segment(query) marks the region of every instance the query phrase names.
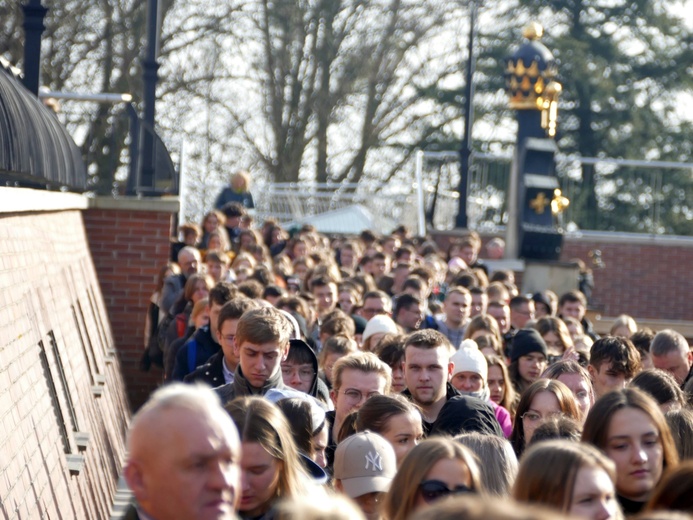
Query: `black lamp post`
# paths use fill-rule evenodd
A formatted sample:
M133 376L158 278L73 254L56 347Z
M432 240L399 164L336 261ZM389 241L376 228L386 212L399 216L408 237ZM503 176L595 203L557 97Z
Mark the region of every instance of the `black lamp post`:
M141 176L139 185L144 195L153 194L156 181L154 145L156 87L158 80L159 28L159 0L147 0L147 45L145 58L142 63L143 71L143 83L144 87L143 100L144 107L143 112L142 147Z
M455 228L466 228L468 224L467 213L467 203L468 191L467 186L472 152L471 143L471 135L474 115L473 108L474 87L473 76L475 71L476 61L476 57L474 53L474 43L475 39L478 7L477 0L470 0L470 26L468 42L468 58L466 66L466 82L464 91L465 103L464 107L465 115L465 121L460 152L460 179L458 187L459 199L458 213L456 219Z
M25 33L24 58L24 76L23 80L25 87L38 97L40 73L41 53L41 38L45 28L43 21L48 11L47 8L41 5L41 0L29 0L29 2L23 5L24 21L23 26Z

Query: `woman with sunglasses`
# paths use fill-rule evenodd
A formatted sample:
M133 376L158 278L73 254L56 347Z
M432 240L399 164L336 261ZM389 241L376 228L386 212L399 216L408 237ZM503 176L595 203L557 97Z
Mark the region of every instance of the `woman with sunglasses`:
M580 420L578 407L571 391L566 385L556 380L541 379L531 384L522 395L517 408L516 417L510 439L516 454L519 459L531 438L534 431L538 426L547 420L561 416L565 416L577 422Z
M635 514L641 511L660 480L664 469L675 467L679 461L678 455L670 430L656 401L644 392L634 387L608 393L598 400L590 412L584 425L582 441L592 444L603 451L616 465L616 484L617 496L625 515Z
M388 520L406 520L413 512L446 496L467 493L477 493L482 492L480 472L472 451L449 438L435 437L424 441L410 451L401 464L383 504L383 516Z
M618 504L616 500L614 483L616 474L614 463L593 446L564 440L552 440L543 442L529 448L523 457L512 493L513 498L521 503L551 507L563 513L588 520L612 520L620 517Z

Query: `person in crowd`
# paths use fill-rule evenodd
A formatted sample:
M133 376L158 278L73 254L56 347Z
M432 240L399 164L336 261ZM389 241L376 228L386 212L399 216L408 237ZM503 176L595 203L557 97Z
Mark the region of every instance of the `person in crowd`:
M358 314L369 321L374 317L378 315L384 315L391 316L392 312L392 300L387 294L382 291L376 290L366 291L363 297L363 304L358 311Z
M407 520L415 512L445 497L471 493L484 493L479 469L473 453L467 448L449 438L437 437L424 440L406 456L398 470L383 504L384 517L390 520Z
M278 407L263 398L245 396L237 398L226 405L226 409L236 425L240 434L242 448L241 469L242 492L239 508L240 519L268 520L274 517L274 508L281 499L321 494L319 490L311 481L304 469L287 421Z
M464 432L476 432L503 437L503 433L491 405L479 398L467 395L460 395L448 399L430 428L428 436L448 436L453 437Z
M490 399L490 390L487 382L488 378L488 363L473 340L464 340L460 348L450 359L454 366L451 385L463 395L470 395L490 404L492 408L505 437L509 437L512 431L512 419L509 411Z
M546 345L549 358L555 360L562 357L568 349L574 348L574 344L566 325L561 319L554 317L542 317L531 327L538 331Z
M487 314L494 318L498 325L499 331L506 342L512 335L511 331L510 312L509 306L503 301L495 300L490 300L487 309Z
M454 440L469 448L476 456L479 462L480 473L482 484L487 494L493 497L508 497L512 488L518 469L518 461L510 442L496 435L488 435L477 432L467 432L456 436Z
M580 413L580 424L584 423L589 412L595 401L595 395L589 374L586 369L573 360L561 360L548 367L544 372L541 377L545 379L552 379L560 381L570 389L578 406Z
M500 345L504 345L504 340L500 332L497 321L492 316L484 314L473 317L465 330L464 339L471 339L475 340L478 336L490 334L494 336Z
M535 429L531 439L527 444L528 448L538 443L544 442L548 440L554 440L561 439L573 442L580 442L582 431L582 425L576 421L567 417L559 416L545 421Z
M637 323L635 321L630 315L622 314L615 319L610 329L610 335L615 336L619 336L627 338L630 338L638 329Z
M338 288L338 306L345 314L349 315L353 314L355 308L359 308L361 306L360 299L361 299L359 291L352 284L341 284Z
M652 359L650 352L651 343L657 333L651 329L646 327L637 331L629 337L631 341L640 355L642 370L645 370L655 368Z
M471 295L467 289L462 287L454 287L447 292L443 305L444 318L436 320L437 324L437 329L446 336L454 348L457 350L463 341L465 329L470 320L471 300Z
M327 407L331 408L332 403L329 396L329 390L325 384L318 376L318 359L312 348L304 341L300 339L290 339L290 347L286 359L281 362L281 371L284 385L309 395L324 403Z
M417 296L406 293L403 293L396 298L393 314L393 319L406 333L410 333L419 329L425 317L425 302Z
M548 350L544 341L537 331L533 329L522 329L516 333L513 338L510 353L510 357L509 374L515 390L518 394L522 394L525 389L539 378L547 366Z
M420 411L412 402L397 394L390 395L375 395L368 399L358 411L356 419L356 430L361 432L368 430L379 434L391 444L395 452L398 467L409 452L420 443L423 437L422 418Z
M316 500L315 497L306 497L287 499L281 501L276 508L276 520L366 520L364 514L353 501L343 494L335 493L329 495L323 500Z
M598 340L594 343L590 351L590 360L587 368L593 383L596 399L611 391L624 388L640 370L640 361L638 352L627 338L609 336Z
M202 236L197 246L202 250L206 250L210 249L208 243L210 234L224 226L225 218L222 212L218 210L212 210L205 214L203 218L201 227L202 229Z
M615 491L616 472L614 463L593 446L561 440L555 440L541 443L531 447L522 458L512 494L513 498L521 503L540 504L584 520L616 520L621 518Z
M539 319L556 315L558 301L558 297L553 291L545 290L546 291L537 292L532 295L532 300L534 301L535 311L535 319Z
M502 238L498 237L494 237L487 243L485 247L486 251L486 257L491 260L500 260L504 258L505 246L505 242Z
M210 276L202 274L194 274L187 278L184 289L179 298L170 309L170 317L162 322L166 327L164 342L164 353L167 354L170 346L176 339L181 338L185 336L189 337L188 329L193 308L198 302L204 299L208 299L209 293L214 284L213 280Z
M204 298L196 303L193 308L188 326L184 336L173 341L166 349L164 353L164 381L171 381L176 358L177 354L180 349L188 340L192 336L199 330L204 327L209 326L210 321L209 312L210 307L208 298Z
M488 303L488 297L485 290L481 287L473 286L469 288L472 301L470 309L470 318L473 318L477 316L486 314L487 307Z
M144 339L144 347L145 351L141 362L143 370L148 370L154 360L153 358L157 357L156 361L161 365L163 353L159 347L157 333L160 324L168 313L168 309L162 309L162 292L164 284L164 280L169 277L180 273L180 269L177 264L170 262L161 267L158 274L155 289L149 299L148 308L145 320Z
M486 356L503 356L503 349L501 345L498 341L493 335L489 334L482 334L477 336L474 340L477 344L481 352Z
M165 278L163 287L161 293L161 303L160 307L167 313L171 312L171 308L181 295L188 277L199 272L201 268L201 259L199 251L195 247L189 246L185 246L179 252L177 258L177 262L181 272L172 275Z
M571 317L576 319L582 326L584 331L593 341L597 341L600 337L594 330L592 323L586 317L587 301L584 294L579 291L569 291L560 296L558 303L558 316L562 318Z
M510 319L511 329L518 330L525 328L530 320L535 320L535 309L534 300L526 296L521 295L513 298L509 301Z
M199 386L173 384L158 389L135 415L130 426L127 444L127 460L124 467L123 475L136 501L125 517L130 519L185 520L233 520L241 497L241 445L236 427L220 404L217 396L209 389Z
M467 236L452 242L448 249L448 261L456 257L461 258L470 269L480 268L488 277L488 267L477 257L481 248L481 240L477 232L470 231Z
M355 352L359 349L355 340L344 335L337 335L331 337L324 343L319 355L320 377L326 385L329 391L332 389L333 374L333 368L337 361L347 355Z
M427 520L431 519L442 520L557 520L572 518L560 514L553 510L535 505L530 506L522 504L510 499L502 500L489 500L484 496L466 496L454 497L437 503L421 510L411 516L409 520ZM685 520L683 519L665 519L669 520Z
M672 373L678 384L683 388L693 373L693 353L683 335L678 332L671 329L666 329L657 333L653 339L650 348L653 363L655 368L661 369Z
M234 252L238 252L238 238L242 229L242 219L247 216L247 209L239 202L228 202L220 208L225 218L224 227L228 238Z
M388 334L381 339L377 346L376 355L391 368L392 378L391 392L398 394L406 390L406 381L404 377L404 357L406 336L402 335L392 335Z
M362 336L362 350L367 351L375 351L378 344L383 337L388 334L399 334L400 329L394 321L388 315L376 315L368 321Z
M185 342L176 355L172 375L172 380L181 381L198 367L206 363L210 357L221 350L217 335L218 331L218 317L223 305L234 298L237 294L235 287L225 283L218 283L209 291L209 325L202 328L195 332L190 339Z
M681 408L683 409L670 411L665 414L666 421L670 428L680 460L688 460L693 459L693 412L688 408Z
M325 315L331 312L336 308L337 300L337 285L334 281L327 277L321 276L322 277L313 278L310 283L311 292L315 300L319 319L323 319Z
M592 444L603 451L616 465L616 487L618 500L626 515L636 514L641 511L660 480L663 472L667 468L674 468L678 463L678 455L671 433L662 413L654 400L645 393L635 388L627 388L610 392L597 400L586 420L583 431L582 441Z
M294 331L292 325L282 312L272 307L262 307L245 312L238 322L234 342L234 355L239 360L234 375L233 381L215 389L224 404L240 396L263 395L271 389L286 389L282 379L281 364L287 357L290 345L290 339Z
M515 392L513 385L509 376L508 369L504 359L499 356L487 356L488 372L487 381L490 399L510 412L514 412L519 397Z
M676 511L683 512L693 515L693 483L693 461L689 460L681 463L680 465L667 471L653 492L651 497L643 511Z
M416 332L408 336L405 345L404 375L407 388L403 393L421 408L424 421L424 429L427 434L447 400L460 394L450 383L454 367L450 359L454 351L446 337L437 331L428 329Z
M235 337L239 320L246 311L260 307L255 301L244 297L236 297L222 306L217 319L217 337L222 349L210 357L206 363L200 366L184 378L185 383L203 382L214 388L233 382L235 371L238 365L238 359L235 353Z
M522 455L536 428L545 421L560 416L566 416L576 421L580 419L578 408L572 393L567 386L557 380L539 379L530 385L523 393L518 404L513 430L510 440L519 459Z
M250 191L250 184L251 178L249 173L240 169L232 175L228 186L224 187L217 197L214 204L215 209L220 210L224 208L229 203L240 203L244 208L251 209L255 207L252 195Z
M334 410L327 413L327 420L330 427L327 453L328 467L331 467L334 460L334 453L341 428L348 414L360 408L369 397L389 393L391 384L391 372L388 366L377 358L376 354L364 352L357 352L339 359L335 364L333 370L333 387L330 393L334 406Z
M228 255L221 251L217 250L208 250L205 256L205 265L207 274L212 277L215 283L224 282L229 282L233 281L232 273L229 269L230 263L230 259Z
M367 520L381 520L380 504L390 487L397 472L397 460L393 447L388 441L376 433L368 431L362 431L351 436L340 442L335 451L334 474L334 488L341 492L356 502Z
M633 378L629 384L630 387L638 388L647 393L656 400L661 410L664 414L672 410L678 410L686 406L686 400L683 392L678 385L671 373L657 369L643 370Z

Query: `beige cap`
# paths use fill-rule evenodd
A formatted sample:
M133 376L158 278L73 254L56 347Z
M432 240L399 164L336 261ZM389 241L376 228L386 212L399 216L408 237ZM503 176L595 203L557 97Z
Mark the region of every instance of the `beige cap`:
M346 495L353 498L374 492L387 492L397 471L397 462L394 450L390 443L378 434L369 431L365 431L354 434L343 441L336 447L334 466L334 478L340 480Z

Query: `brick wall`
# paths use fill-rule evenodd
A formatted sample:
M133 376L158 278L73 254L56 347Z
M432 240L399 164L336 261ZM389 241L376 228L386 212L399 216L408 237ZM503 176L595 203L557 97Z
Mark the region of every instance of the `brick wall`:
M162 380L162 371L153 366L149 372L141 372L139 365L143 350L144 321L150 296L154 290L159 268L169 260L171 219L178 206L177 201L155 200L129 200L97 199L84 214L84 222L91 252L111 324L113 336L120 360L129 399L133 410L137 409Z
M37 192L15 188L0 188L0 356L0 490L0 517L9 519L55 518L108 519L117 481L125 456L125 436L130 413L117 356L113 355L113 341L84 230L81 211L86 205L85 198L53 193L48 204L39 202L45 196ZM15 210L24 203L25 210Z

